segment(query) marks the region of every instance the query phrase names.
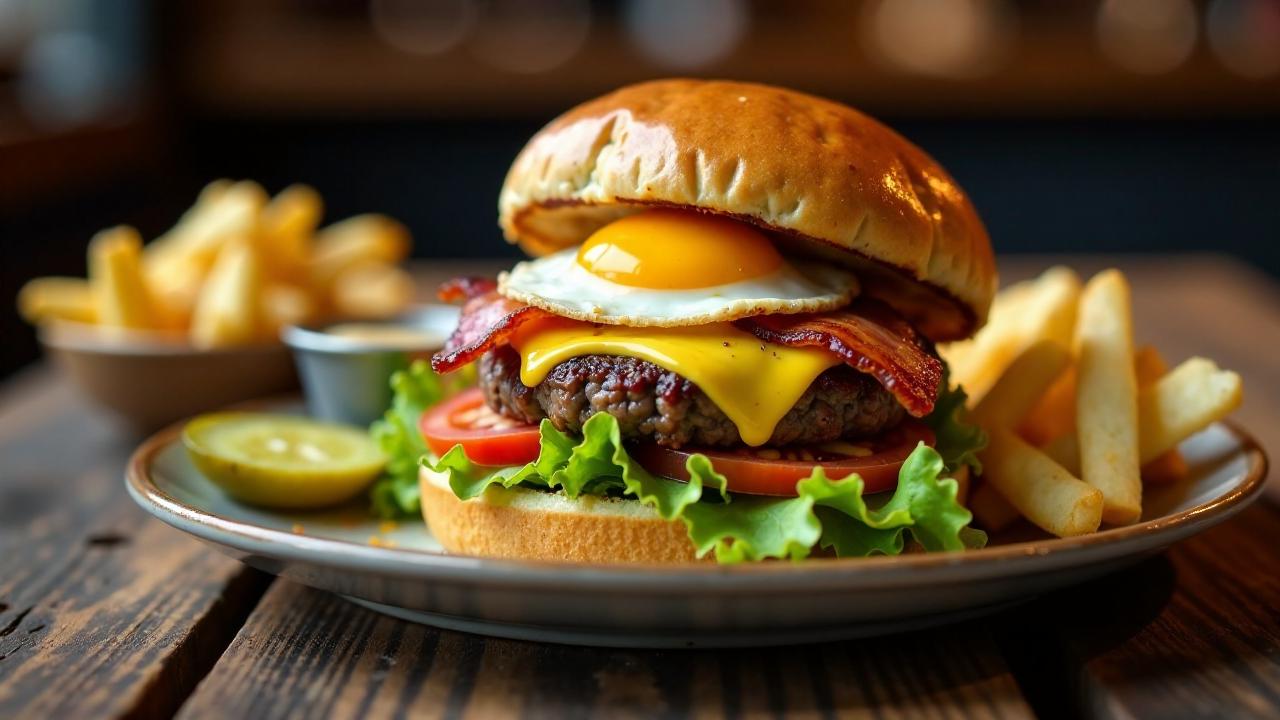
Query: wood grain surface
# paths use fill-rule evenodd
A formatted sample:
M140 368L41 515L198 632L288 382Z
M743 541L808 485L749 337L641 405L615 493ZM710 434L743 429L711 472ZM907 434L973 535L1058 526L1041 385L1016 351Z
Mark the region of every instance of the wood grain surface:
M179 716L185 719L248 715L264 718L324 716L338 718L455 717L494 718L668 717L813 716L835 713L917 718L945 717L961 710L966 718L1026 717L1030 712L986 625L971 623L922 633L809 647L728 651L642 651L595 649L490 639L400 623L318 591L287 582L277 582Z
M556 717L1280 717L1280 511L1262 502L1232 521L1123 573L1051 595L1003 614L944 629L879 639L773 650L652 652L596 650L488 639L397 622L313 590L250 571L136 510L119 477L136 440L89 406L56 373L37 367L0 387L0 718L93 717ZM1132 278L1138 341L1155 343L1173 362L1201 353L1244 375L1247 400L1236 418L1269 448L1280 447L1280 367L1271 354L1280 346L1280 291L1275 283L1231 259L1209 258L1073 258L1070 263L1086 272L1117 264ZM421 267L423 289L453 273L494 271L497 264L435 262ZM1002 263L1005 279L1024 278L1053 262L1052 258L1011 258Z
M120 474L137 438L119 434L79 400L69 387L44 371L21 379L16 391L0 401L0 718L163 716L175 710L216 660L267 585L267 578L210 550L182 533L147 518L124 494Z

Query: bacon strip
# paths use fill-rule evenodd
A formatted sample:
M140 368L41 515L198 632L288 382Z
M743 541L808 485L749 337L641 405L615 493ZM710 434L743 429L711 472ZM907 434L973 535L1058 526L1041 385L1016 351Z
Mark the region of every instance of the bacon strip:
M468 300L496 290L497 286L496 280L487 277L461 276L451 279L441 284L437 291L438 298L443 302L454 302Z
M507 343L510 337L520 326L529 321L552 316L547 311L506 298L491 290L483 294L472 297L463 306L458 326L450 336L441 351L431 358L432 369L439 373L447 373L468 364L493 347Z
M822 346L843 358L847 364L876 378L913 416L923 417L932 411L942 378L943 367L940 360L928 351L912 326L888 306L878 301L864 298L843 309L819 314L765 315L746 318L735 322L736 326L766 341L788 346Z
M787 346L814 346L827 348L855 369L873 375L913 416L922 417L932 412L942 377L942 362L929 351L911 324L885 304L875 300L864 298L841 310L815 314L764 315L737 320L735 325L763 340ZM480 294L468 295L475 288L485 288L484 280L461 279L447 283L449 297L468 296L457 327L430 363L436 372L447 373L468 364L490 349L507 343L514 332L527 322L554 317L550 312L503 297L491 288ZM440 295L447 295L443 286Z

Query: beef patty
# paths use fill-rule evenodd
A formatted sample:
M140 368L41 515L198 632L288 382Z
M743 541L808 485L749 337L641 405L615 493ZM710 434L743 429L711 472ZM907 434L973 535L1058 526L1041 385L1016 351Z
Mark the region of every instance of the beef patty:
M664 446L734 446L742 444L736 425L689 380L646 361L628 357L596 355L576 357L556 365L538 385L531 388L520 382L520 357L509 345L486 352L479 361L480 386L490 407L505 416L531 424L548 417L559 430L578 433L589 416L606 411L618 419L624 439L649 438ZM905 410L873 377L842 364L822 372L775 428L769 445L805 444L875 435L903 421Z

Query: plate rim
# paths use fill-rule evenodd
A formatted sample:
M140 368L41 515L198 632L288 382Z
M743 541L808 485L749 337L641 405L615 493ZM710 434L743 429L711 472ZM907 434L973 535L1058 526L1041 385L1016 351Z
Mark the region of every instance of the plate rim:
M966 579L1006 576L1009 564L1030 558L1058 560L1057 566L1024 569L1019 575L1034 575L1086 563L1097 551L1155 535L1170 535L1170 540L1137 551L1158 549L1185 537L1201 525L1213 525L1234 515L1261 495L1269 469L1269 458L1257 439L1232 420L1215 422L1235 438L1247 463L1245 478L1228 492L1174 514L1078 537L1033 540L970 551L770 563L652 565L609 565L478 557L402 548L376 547L349 541L293 533L241 521L187 505L169 495L153 481L151 469L158 454L179 442L184 420L152 435L135 450L127 464L124 481L133 500L152 516L194 537L251 554L250 546L272 549L265 555L313 564L319 555L329 567L353 571L464 582L479 585L564 590L680 592L792 592L817 589L900 587L936 584L938 572L964 573Z

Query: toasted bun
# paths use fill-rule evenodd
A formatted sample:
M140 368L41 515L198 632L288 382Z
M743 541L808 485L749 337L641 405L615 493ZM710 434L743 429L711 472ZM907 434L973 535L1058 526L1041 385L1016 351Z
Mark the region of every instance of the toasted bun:
M534 136L515 160L499 196L500 224L508 240L537 256L580 243L595 229L646 206L675 206L728 215L764 228L794 250L833 260L859 271L866 292L881 297L907 316L925 335L937 341L967 337L984 322L998 282L989 238L968 198L946 171L916 146L873 119L847 106L801 93L758 84L677 79L628 86L570 110Z
M424 517L434 537L451 553L503 558L604 564L615 563L661 564L696 562L695 550L682 523L666 521L638 501L586 496L571 500L562 495L519 488L490 487L481 496L462 502L450 491L440 475L424 468L420 474L421 498Z

